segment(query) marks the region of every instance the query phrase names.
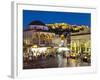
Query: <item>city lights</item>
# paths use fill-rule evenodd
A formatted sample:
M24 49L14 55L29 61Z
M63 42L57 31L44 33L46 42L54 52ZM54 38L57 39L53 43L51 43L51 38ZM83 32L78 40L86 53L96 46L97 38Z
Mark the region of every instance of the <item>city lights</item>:
M38 19L40 20L34 20L29 23L26 29L23 30L23 69L30 69L45 68L70 67L91 66L91 26L82 24L81 25L75 24L71 24L64 21L65 22L62 22L63 20L59 22L47 23L46 24L42 22L42 20ZM84 15L88 15L86 14L81 14ZM88 17L90 16L89 14ZM53 17L55 17L54 15ZM59 15L58 17L60 17ZM87 20L87 17L86 18Z

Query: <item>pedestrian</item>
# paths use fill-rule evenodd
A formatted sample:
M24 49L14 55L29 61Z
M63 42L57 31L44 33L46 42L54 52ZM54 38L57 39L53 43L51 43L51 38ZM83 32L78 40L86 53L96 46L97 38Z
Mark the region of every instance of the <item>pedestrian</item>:
M68 58L67 60L68 56L68 53L70 52L66 51L63 51L63 56L62 63L62 67L67 67L68 65Z
M62 58L63 58L61 53L63 52L57 52L56 55L57 53L57 57L58 67L62 67Z

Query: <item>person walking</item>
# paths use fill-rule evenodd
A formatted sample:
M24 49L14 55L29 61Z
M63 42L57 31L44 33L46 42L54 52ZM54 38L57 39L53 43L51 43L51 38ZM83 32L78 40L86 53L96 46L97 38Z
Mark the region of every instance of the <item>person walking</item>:
M57 57L58 67L62 67L62 57L63 59L61 52L57 52Z
M63 56L62 63L62 67L67 67L68 65L68 58L67 60L69 53L68 51L63 51Z

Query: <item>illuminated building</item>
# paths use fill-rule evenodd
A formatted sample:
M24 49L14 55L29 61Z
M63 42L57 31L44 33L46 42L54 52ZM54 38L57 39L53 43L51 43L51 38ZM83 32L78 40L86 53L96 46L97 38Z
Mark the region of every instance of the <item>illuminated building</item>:
M91 48L90 47L90 40L91 42L90 35L90 28L87 26L81 25L83 26L71 25L64 23L47 24L46 25L43 23L39 21L34 21L29 24L29 29L24 30L23 34L23 38L24 44L29 45L36 45L40 47L41 47L58 46L56 47L60 46L69 47L70 49L75 51L77 53L81 52L85 51L83 52L88 52L88 54Z
M71 34L71 50L74 50L76 54L77 53L89 53L90 55L91 45L91 34L89 29L84 29L86 30L74 33Z
M30 45L34 45L43 46L47 46L51 45L52 42L54 38L55 34L53 33L47 32L48 28L46 25L39 21L35 21L29 24L29 29L24 30L23 35L23 39L25 44Z

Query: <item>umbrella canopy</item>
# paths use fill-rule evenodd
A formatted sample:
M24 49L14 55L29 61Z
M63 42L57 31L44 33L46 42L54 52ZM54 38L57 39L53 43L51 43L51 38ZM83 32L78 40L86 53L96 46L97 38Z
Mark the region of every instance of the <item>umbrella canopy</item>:
M58 52L67 51L71 50L70 49L66 47L60 47L62 48L58 48Z

